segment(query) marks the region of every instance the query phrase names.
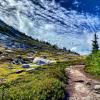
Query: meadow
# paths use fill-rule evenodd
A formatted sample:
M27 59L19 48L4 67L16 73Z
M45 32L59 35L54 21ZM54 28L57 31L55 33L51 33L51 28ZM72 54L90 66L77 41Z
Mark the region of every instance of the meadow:
M76 56L71 56L70 54L70 58L68 55L67 60L65 60L66 57L65 56L61 56L63 59L59 57L61 54L57 55L59 54L55 55L55 60L56 58L57 62L53 64L41 66L37 66L39 68L31 73L29 72L24 71L26 70L20 67L22 66L18 65L13 65L13 68L9 69L7 66L10 64L8 63L2 63L0 67L0 80L1 78L0 87L0 100L7 100L5 99L12 100L64 100L64 99L66 95L66 90L65 90L67 82L67 77L65 73L65 68L69 67L70 65L79 64L79 63L82 64L83 62L82 57ZM21 73L14 73L18 70L25 70ZM52 55L50 55L49 59L54 59L54 54ZM37 55L39 56L41 54L36 54L37 57ZM35 67L36 69L36 66L32 66ZM43 53L42 54L43 56Z

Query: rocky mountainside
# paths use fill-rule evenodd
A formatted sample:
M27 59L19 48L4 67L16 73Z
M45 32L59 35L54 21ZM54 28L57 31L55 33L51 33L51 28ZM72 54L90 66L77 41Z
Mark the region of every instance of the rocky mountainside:
M13 48L11 47L16 48L25 48L29 46L33 46L32 45L29 41L28 43L29 38L32 42L32 39L24 34L20 32L19 31L14 29L13 27L9 26L2 21L0 21L0 44L6 47L10 47Z
M91 48L91 40L94 32L98 32L99 35L99 29L100 31L99 25L100 27L99 15L95 15L92 13L91 12L90 8L94 8L93 12L97 13L99 9L97 3L92 2L89 0L84 0L84 3L83 0L3 0L1 1L0 2L0 19L4 21L6 23L10 25L24 33L25 33L30 36L30 34L33 38L37 38L41 40L47 41L53 44L56 44L61 47L65 47L74 51L76 51L83 54L83 53L87 53L90 52ZM99 2L100 1L96 0L95 2ZM91 5L91 6L89 5L90 3Z
M49 50L52 49L56 50L56 48L55 48L48 43L46 42L42 42L34 39L29 36L25 35L24 33L20 32L12 27L6 24L2 21L0 21L0 46L2 47L13 48L28 49L41 50L39 49L43 50L41 49L45 50Z

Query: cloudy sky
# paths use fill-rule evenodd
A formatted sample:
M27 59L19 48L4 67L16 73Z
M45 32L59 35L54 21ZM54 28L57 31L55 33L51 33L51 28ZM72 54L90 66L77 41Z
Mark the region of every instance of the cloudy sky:
M55 44L62 48L63 47L67 47L65 48L70 49L79 53L84 54L91 52L91 42L93 38L93 34L96 33L98 34L98 37L100 37L100 0L0 0L0 19L2 20L9 25L10 25L22 32L30 36L30 35L34 38L38 38L38 39L50 42L51 44Z

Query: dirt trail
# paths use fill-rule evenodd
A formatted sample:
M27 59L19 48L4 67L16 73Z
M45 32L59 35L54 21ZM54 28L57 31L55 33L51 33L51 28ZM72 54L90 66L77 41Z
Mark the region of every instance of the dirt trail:
M69 95L69 99L67 100L100 100L100 81L97 81L86 76L81 70L84 69L85 66L83 65L76 65L74 66L70 66L70 68L66 68L66 73L68 77L68 84L67 88Z

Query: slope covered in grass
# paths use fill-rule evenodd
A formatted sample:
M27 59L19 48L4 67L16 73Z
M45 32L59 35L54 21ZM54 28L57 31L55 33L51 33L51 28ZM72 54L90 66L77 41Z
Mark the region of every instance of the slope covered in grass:
M77 60L70 61L58 62L54 64L42 66L37 66L42 70L37 70L32 73L24 72L19 74L13 73L12 74L13 69L9 69L9 73L6 73L7 69L2 67L2 70L3 68L5 72L2 76L2 79L6 79L4 81L0 83L0 100L6 100L6 97L9 100L64 100L65 96L65 90L67 79L66 75L65 74L65 68L66 68L73 64L78 64L82 61L81 59L77 59ZM16 68L18 67L17 65ZM7 74L9 75L6 75Z
M1 90L0 98L3 98L3 100L6 100L7 97L9 100L63 100L64 98L64 88L63 88L65 81L66 83L66 78L64 74L64 69L67 65L67 63L62 63L60 64L50 65L46 66L42 66L41 68L45 68L45 70L41 70L35 71L36 72L30 74L28 73L22 75L21 73L20 77L17 77L16 76L16 74L12 74L12 76L17 78L15 79L11 81L11 79L9 82L9 80L11 76L11 75L8 76L6 77L9 77L7 81L5 83L1 83L0 86L0 92ZM4 97L3 95L4 92Z

